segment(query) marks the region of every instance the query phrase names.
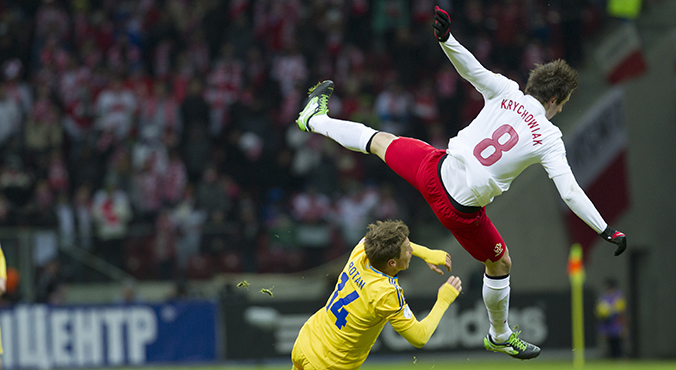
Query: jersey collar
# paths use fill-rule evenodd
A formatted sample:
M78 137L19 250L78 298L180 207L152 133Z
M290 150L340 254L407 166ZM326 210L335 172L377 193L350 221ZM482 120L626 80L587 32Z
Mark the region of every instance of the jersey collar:
M398 274L394 276L391 276L380 271L374 268L370 263L371 262L367 262L367 267L377 274L392 279L398 279Z
M538 111L537 114L544 115L542 116L546 115L546 112L544 107L540 101L539 101L531 95L527 95L529 94L525 95L526 99L529 99L531 103L536 106Z

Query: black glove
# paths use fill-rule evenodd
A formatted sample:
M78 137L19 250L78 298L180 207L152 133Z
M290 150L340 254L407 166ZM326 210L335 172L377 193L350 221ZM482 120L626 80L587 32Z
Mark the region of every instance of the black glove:
M617 249L615 250L614 255L617 256L624 252L627 247L627 243L625 234L612 228L608 225L607 228L599 235L605 240L609 242L617 245Z
M449 39L450 31L450 17L446 11L435 5L435 12L434 33L439 42L444 42Z

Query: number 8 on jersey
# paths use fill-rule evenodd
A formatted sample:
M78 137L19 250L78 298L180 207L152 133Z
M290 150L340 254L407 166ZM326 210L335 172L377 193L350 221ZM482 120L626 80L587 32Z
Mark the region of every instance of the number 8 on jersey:
M502 153L510 150L517 144L519 137L515 129L507 123L495 130L491 138L484 139L477 144L474 149L473 154L482 165L486 166L490 166L496 163L500 159L502 158ZM485 157L483 156L484 152L491 147L495 150L491 154ZM502 144L498 141L506 134L509 134L509 139Z

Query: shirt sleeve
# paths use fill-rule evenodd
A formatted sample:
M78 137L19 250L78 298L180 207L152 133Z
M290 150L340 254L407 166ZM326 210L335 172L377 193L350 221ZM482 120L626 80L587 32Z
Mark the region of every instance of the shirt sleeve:
M561 197L570 209L589 226L598 233L602 232L606 229L607 224L586 194L578 184L572 172L553 177L553 180Z
M441 265L445 264L447 252L440 250L432 250L420 245L411 242L410 244L413 250L412 254L417 257L423 259L426 263L430 263L436 265Z
M558 139L554 140L549 146L547 151L542 156L540 162L548 174L549 178L553 179L555 177L564 174L573 174L567 160L565 146L561 137L560 131L558 131Z
M441 318L452 302L455 300L459 293L455 288L448 284L444 284L432 309L425 319L418 321L407 305L399 312L387 319L394 329L415 347L420 348L426 344L438 326Z
M461 76L470 83L487 99L491 99L500 94L513 85L518 90L518 84L501 75L493 73L487 69L463 46L450 34L448 40L440 44L442 49Z
M375 310L377 315L388 320L401 312L406 305L406 302L403 294L403 290L397 285L392 285L377 301L375 305Z

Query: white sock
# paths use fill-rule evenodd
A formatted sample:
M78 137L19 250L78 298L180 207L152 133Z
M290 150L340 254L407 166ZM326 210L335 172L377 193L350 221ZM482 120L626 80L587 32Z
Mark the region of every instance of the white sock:
M484 302L487 309L490 323L490 327L489 332L493 339L497 343L502 343L507 341L512 332L509 327L508 320L510 289L510 284L509 275L501 279L492 279L484 274L484 282L482 290Z
M366 147L369 141L377 131L360 123L336 119L332 118L327 115L315 115L308 121L311 127L313 132L321 134L330 138L349 150L362 152L368 154Z

